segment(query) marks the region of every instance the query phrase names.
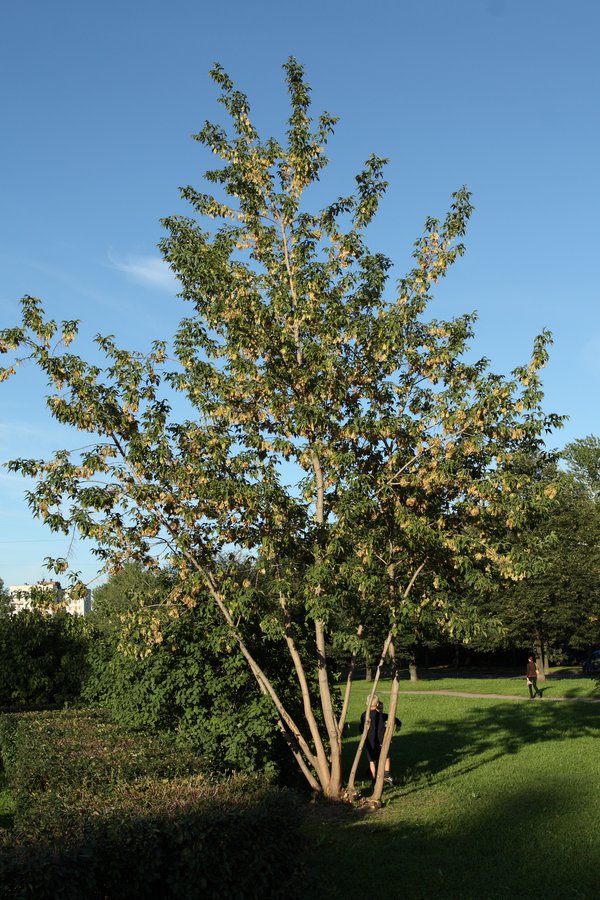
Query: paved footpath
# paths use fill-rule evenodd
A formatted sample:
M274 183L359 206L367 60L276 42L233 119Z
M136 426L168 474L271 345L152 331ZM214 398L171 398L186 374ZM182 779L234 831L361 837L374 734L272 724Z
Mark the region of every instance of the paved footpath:
M441 695L465 698L500 699L515 701L527 701L531 700L528 696L487 693L463 692L448 690L427 690L405 691L400 690L399 693L406 696L416 696L420 694L429 695ZM544 696L542 699L546 701L557 702L571 702L600 703L600 698ZM539 700L535 700L532 702L539 702Z

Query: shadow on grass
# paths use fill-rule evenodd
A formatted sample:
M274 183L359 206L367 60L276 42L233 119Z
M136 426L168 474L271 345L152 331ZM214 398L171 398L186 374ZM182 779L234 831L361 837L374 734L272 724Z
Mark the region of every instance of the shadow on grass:
M576 699L580 696L576 690L572 690L563 691L563 696L567 698L572 698ZM600 700L600 690L597 686L593 691L589 698L593 699ZM590 679L584 679L589 683Z
M325 837L313 859L313 877L307 880L304 897L334 900L377 895L406 900L472 900L479 897L488 900L511 900L525 893L571 900L595 900L600 894L600 877L597 859L586 843L566 840L560 824L565 815L576 815L585 798L555 787L512 790L508 784L505 796L492 802L475 801L453 818L417 826L402 819L393 823L373 819L366 827L352 828L343 824Z
M448 705L448 716L414 721L393 738L391 752L392 771L398 785L414 785L413 790L418 790L425 784L459 776L499 757L517 753L523 746L552 741L560 741L584 735L600 736L600 710L596 704L544 704L539 699L521 704L484 701L467 701L470 707L465 711L464 700L459 708ZM356 735L346 739L344 747L344 762L349 768L360 738ZM359 778L368 779L367 763L363 757L359 771Z
M427 700L415 697L405 715L406 725L394 738L391 757L397 787L384 795L390 806L365 820L342 820L310 827L318 842L307 863L309 877L304 897L334 900L377 895L405 900L471 900L478 897L488 900L511 900L525 892L551 896L563 900L595 900L600 897L599 834L596 820L584 821L596 785L567 777L563 771L529 772L515 758L521 749L578 738L600 736L600 711L596 705L527 703L451 700L431 706ZM485 790L485 778L475 779L472 793L467 775L495 760L514 755L516 765L503 768L505 781L491 782ZM349 765L359 739L354 736L345 741ZM368 771L363 760L360 772L365 779Z

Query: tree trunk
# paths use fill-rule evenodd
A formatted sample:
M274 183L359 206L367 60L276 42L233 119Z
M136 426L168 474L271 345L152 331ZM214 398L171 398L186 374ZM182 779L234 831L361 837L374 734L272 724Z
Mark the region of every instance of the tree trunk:
M544 647L544 651L543 670L545 676L548 676L550 672L550 649L547 643Z
M533 635L533 639L534 653L538 667L538 680L545 681L544 660L544 646L542 636L540 630L535 627Z
M389 653L392 663L392 681L386 728L381 748L372 800L378 803L380 802L383 791L384 778L386 769L386 762L390 752L391 742L395 727L395 723L399 685L399 674L395 656L394 645L391 641L389 648Z
M411 682L418 682L418 674L417 669L416 656L414 652L412 652L409 662L409 674Z
M325 728L327 732L330 753L329 760L329 778L327 783L324 787L325 794L332 798L340 798L342 786L342 760L341 737L338 722L334 713L329 680L325 635L325 622L316 617L314 622L315 632L315 644L317 656L317 674L321 707ZM312 454L312 464L315 477L315 500L316 504L315 515L315 521L318 526L323 526L325 519L325 498L324 477L320 459L317 453L313 449ZM315 549L315 562L320 559L321 552L318 543Z
M366 716L363 730L353 762L347 786L347 793L350 798L353 798L355 794L355 779L370 723L370 712L372 699L376 692L378 683L388 650L392 640L392 634L389 633L384 643L379 663L376 670L373 683L367 701Z

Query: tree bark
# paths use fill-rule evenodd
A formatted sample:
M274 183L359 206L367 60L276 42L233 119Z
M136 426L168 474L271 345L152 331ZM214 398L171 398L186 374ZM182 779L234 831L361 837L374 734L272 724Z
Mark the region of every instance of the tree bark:
M325 623L319 619L315 619L315 641L317 657L317 673L321 706L326 730L328 736L330 753L329 760L329 781L325 789L326 796L339 797L341 793L342 777L341 761L342 753L340 732L333 708L328 670L325 637ZM313 449L312 456L312 465L315 476L316 494L316 507L315 520L318 525L322 526L325 521L325 494L323 470L317 453ZM318 559L319 551L317 546L316 556Z
M550 649L546 643L544 650L544 663L543 670L546 677L550 674Z
M411 682L418 682L418 673L417 669L416 656L413 650L411 654L409 662L409 676Z
M315 749L318 766L317 770L322 787L325 791L329 784L330 777L328 761L312 707L309 689L300 655L297 650L292 634L291 621L285 598L281 594L279 600L284 616L284 633L289 652L295 669L301 691L305 718L309 728Z
M363 750L370 723L370 712L372 699L376 692L381 673L392 639L391 631L386 638L382 650L379 662L367 701L367 713L363 730L353 762L347 786L347 793L351 799L355 794L355 780L358 767Z
M544 667L544 644L541 632L536 626L533 633L533 640L534 652L538 669L538 680L545 681L546 677Z
M390 752L391 742L395 727L395 723L399 685L399 672L396 662L395 651L393 642L390 642L389 649L389 654L392 664L392 681L388 711L388 717L384 737L381 748L372 800L377 803L380 802L383 790L386 762Z
M349 668L347 676L346 685L343 702L342 709L338 723L338 729L341 736L345 727L354 675L356 663L356 652L353 652L351 656ZM363 626L362 624L357 627L357 636L360 638L363 632Z

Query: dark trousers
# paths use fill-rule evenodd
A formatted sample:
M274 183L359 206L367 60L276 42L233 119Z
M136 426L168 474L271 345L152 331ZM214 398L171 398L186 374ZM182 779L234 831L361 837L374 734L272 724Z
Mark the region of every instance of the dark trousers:
M528 683L529 692L530 698L534 698L536 696L542 696L542 692L538 689L537 684L537 678L531 678Z

